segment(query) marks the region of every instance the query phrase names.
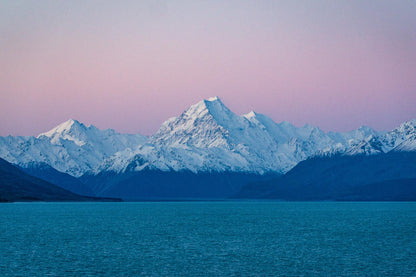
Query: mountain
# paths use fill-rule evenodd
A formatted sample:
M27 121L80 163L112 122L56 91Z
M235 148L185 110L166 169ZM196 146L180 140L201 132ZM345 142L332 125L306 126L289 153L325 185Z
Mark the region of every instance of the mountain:
M274 140L276 144L276 148L277 156L272 166L281 168L280 172L284 173L291 169L299 162L309 157L315 153L322 150L330 145L338 143L318 128L308 125L299 128L294 126L288 122L275 123L272 119L262 114L252 111L244 116L251 122L269 134Z
M371 155L338 155L327 157L315 157L301 162L286 174L278 178L262 182L254 182L243 187L236 197L241 198L258 198L288 200L347 200L401 200L403 195L407 195L409 199L416 200L416 166L416 152L390 152L385 154ZM376 184L382 184L379 188Z
M268 117L253 111L243 116L236 115L226 107L218 97L213 97L193 105L179 116L170 119L163 123L157 133L150 137L147 143L141 145L134 150L130 149L117 153L105 161L97 171L121 173L128 171L152 170L173 171L189 170L193 172L241 172L257 174L278 173L284 173L291 169L299 162L330 146L339 145L348 139L349 144L354 142L354 133L340 134L338 139L333 138L318 128L308 125L298 128L287 122L278 124ZM369 128L364 131L357 132L357 143L364 135L365 131L377 133Z
M243 115L237 115L227 108L218 97L212 97L192 105L181 114L164 122L156 133L148 138L140 135L120 134L111 129L100 130L71 119L36 137L0 137L0 157L32 174L77 193L89 195L109 196L113 195L138 199L144 197L160 198L185 196L191 198L211 197L226 198L236 193L245 185L244 180L252 182L260 181L271 176L283 175L288 173L303 161L313 160L317 158L331 158L363 156L377 156L386 154L416 151L416 120L405 122L391 132L378 132L366 126L347 132L332 132L326 133L317 127L309 125L298 127L284 121L278 124L265 115L252 111Z
M103 199L80 196L69 191L61 188L38 178L28 175L16 167L2 159L0 159L0 201L4 202L17 201L95 201L99 200L102 201L111 199Z
M23 168L27 168L36 163L46 164L59 171L78 177L86 173L91 174L108 171L119 174L128 171L148 170L206 172L240 172L259 174L277 173L282 174L288 171L298 163L318 153L337 153L341 151L347 152L350 147L354 146L370 136L378 137L378 133L367 126L347 133L326 133L316 127L308 125L296 127L287 122L275 123L271 118L253 111L240 117L227 108L217 96L201 101L190 107L179 116L170 119L163 123L157 133L149 138L139 135L120 134L111 129L100 130L71 119L36 137L0 137L0 157Z
M353 130L349 132L329 132L328 135L331 138L335 141L340 143L344 145L350 145L354 142L361 141L368 139L370 137L376 137L382 134L383 133L378 132L367 126L362 126L357 129L358 130Z
M274 140L265 132L255 126L248 120L231 112L218 98L214 97L200 102L192 106L179 116L168 120L164 122L157 133L150 138L147 144L140 146L134 151L124 151L122 159L125 163L119 163L120 157L114 157L104 163L100 170L108 170L116 172L124 172L128 170L151 170L176 171L189 170L193 172L240 172L263 173L280 170L273 163L276 157Z
M384 153L388 153L392 151L398 151L409 152L416 151L416 119L402 123L399 127L398 127L388 132L374 133L370 130L365 133L362 137L362 139L354 139L343 145L331 145L322 151L318 151L315 155L327 156L336 154L353 155L359 155L363 154L368 155L372 155ZM330 137L334 137L341 133L329 133ZM360 131L360 129L357 130L352 132ZM357 134L357 138L361 137Z
M29 167L33 162L47 164L59 171L78 177L87 172L95 170L104 160L119 151L136 146L146 141L146 137L140 135L120 134L111 129L105 130L100 130L93 126L86 126L82 123L72 119L63 123L49 131L41 134L37 137L0 137L0 157L12 163L24 168Z
M91 188L83 183L77 178L68 174L58 171L52 167L45 163L39 163L34 162L27 164L27 167L19 169L30 175L41 179L67 190L80 195L87 196L95 196L95 195Z
M382 142L384 152L393 151L416 151L416 119L402 123L398 128L396 128L380 137L380 141Z

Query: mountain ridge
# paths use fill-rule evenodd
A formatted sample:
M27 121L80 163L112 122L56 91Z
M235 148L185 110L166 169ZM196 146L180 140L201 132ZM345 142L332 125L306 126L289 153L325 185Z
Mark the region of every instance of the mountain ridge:
M314 156L321 156L338 154L351 155L365 154L370 155L384 153L391 151L416 151L416 119L405 122L390 132L378 132L366 126L347 132L324 132L318 128L307 124L299 128L285 121L277 123L267 116L253 111L243 115L237 115L225 106L219 97L212 97L192 105L180 115L166 120L154 135L147 137L137 134L120 134L111 129L101 130L92 125L87 126L79 121L71 119L35 137L0 137L0 157L25 169L34 163L44 163L59 171L78 177L84 174L97 174L102 171L110 171L116 173L147 170L207 172L246 172L258 174L276 173L281 174L286 173L300 162Z
M292 201L333 200L363 200L367 199L394 200L389 193L395 192L397 197L406 198L402 195L409 194L407 199L416 200L416 152L390 152L377 155L343 155L339 154L327 157L314 157L301 162L283 176L260 182L255 182L245 185L235 198L274 199ZM406 186L394 191L395 181L399 184L405 179ZM388 184L384 193L379 192L376 184Z
M120 199L108 198L100 198L84 196L79 195L48 182L42 179L31 176L15 166L0 158L0 202L29 201L121 201Z

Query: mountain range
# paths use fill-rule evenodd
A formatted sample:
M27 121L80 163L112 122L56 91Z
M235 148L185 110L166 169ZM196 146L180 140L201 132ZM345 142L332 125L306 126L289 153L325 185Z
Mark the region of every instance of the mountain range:
M416 120L405 122L390 132L379 132L365 126L349 132L324 132L317 127L309 125L297 127L287 122L277 123L265 115L252 111L243 115L238 115L229 110L217 96L193 104L179 116L171 118L164 122L156 133L149 137L138 134L120 134L111 129L102 130L71 119L46 132L34 137L9 136L0 138L0 157L17 166L28 173L80 194L95 196L118 197L127 199L182 198L225 198L237 195L247 197L246 192L251 190L244 187L248 183L255 183L289 174L303 161L359 156L369 157L373 156L416 151Z
M275 199L291 201L331 200L378 201L392 200L409 201L416 201L416 152L403 152L396 151L374 155L339 155L320 157L314 157L301 162L285 175L262 181L255 181L245 185L235 198L261 199Z

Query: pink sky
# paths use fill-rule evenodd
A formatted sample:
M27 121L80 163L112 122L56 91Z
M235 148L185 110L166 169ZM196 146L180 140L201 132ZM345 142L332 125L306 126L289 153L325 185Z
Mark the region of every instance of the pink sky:
M162 1L87 1L87 3L67 1L1 1L0 6L0 113L0 135L37 135L70 118L102 128L112 128L120 132L153 134L163 121L170 117L179 115L184 109L204 98L217 95L234 112L241 114L254 110L267 115L277 122L288 121L299 126L307 123L318 126L326 131L346 131L366 125L382 131L392 129L402 122L416 117L416 1L325 1L231 1L224 3L217 1L183 1L174 3Z

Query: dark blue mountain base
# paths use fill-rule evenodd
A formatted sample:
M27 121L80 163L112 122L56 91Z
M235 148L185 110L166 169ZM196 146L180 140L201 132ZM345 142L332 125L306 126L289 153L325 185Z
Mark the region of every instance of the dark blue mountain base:
M86 185L82 183L79 179L68 174L58 171L45 163L32 163L26 167L21 169L30 175L44 180L60 187L80 195L89 196L95 196L94 192Z
M120 199L110 199L90 197L82 196L71 192L41 179L31 176L23 171L2 159L0 159L0 202L29 201L120 201Z
M320 201L324 200L341 201L416 201L416 152L391 152L386 154L367 156L363 155L349 156L316 157L302 162L286 174L282 176L274 174L263 175L244 173L227 172L195 173L190 171L170 172L157 170L131 171L119 174L108 172L103 172L97 175L85 175L79 179L57 171L46 165L42 166L38 164L24 170L29 173L41 178L70 191L102 197L114 197L129 200L197 200L239 198L246 199L274 199L290 201Z
M348 190L342 195L337 198L337 200L342 201L416 201L416 177L411 179L401 179L391 180L375 183L365 185L357 187L351 188L348 192Z
M244 173L227 172L195 173L188 171L175 172L171 171L169 172L157 170L147 170L136 172L130 172L122 174L112 174L108 172L93 176L83 176L80 180L93 189L97 196L104 197L117 197L126 200L137 200L200 199L225 199L239 192L244 185L250 182L269 179L278 176L277 174L269 174L263 175Z
M286 174L278 178L262 182L254 182L246 185L234 198L257 199L274 199L294 201L338 200L371 201L416 201L416 152L392 152L392 153L369 156L340 156L313 158L300 163Z

